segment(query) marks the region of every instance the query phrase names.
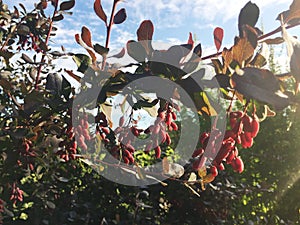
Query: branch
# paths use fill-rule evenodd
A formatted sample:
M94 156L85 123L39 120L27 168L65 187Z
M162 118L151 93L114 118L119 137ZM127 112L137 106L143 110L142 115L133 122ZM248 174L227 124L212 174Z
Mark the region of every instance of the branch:
M55 10L54 8L53 14L50 20L50 24L48 32L46 37L45 44L47 46L49 41L53 26L53 19L56 15L58 7L58 4L59 0L57 0L57 4L55 6ZM41 62L38 68L37 76L35 82L35 89L38 90L38 86L40 79L40 75L42 70L42 66L45 62L46 52L43 52L42 59L41 57Z
M258 36L258 41L262 41L261 42L265 39L277 33L281 32L281 26L279 26L279 27L270 32L259 37ZM221 53L223 52L219 52L206 56L202 57L201 60L205 60L217 57L223 54ZM287 26L286 29L289 29L297 26L300 25L300 20L299 22L292 25Z

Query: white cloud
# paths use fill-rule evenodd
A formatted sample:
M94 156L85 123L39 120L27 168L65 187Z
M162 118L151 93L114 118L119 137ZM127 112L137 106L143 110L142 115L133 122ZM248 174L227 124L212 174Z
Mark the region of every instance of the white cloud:
M182 25L182 21L188 18L193 19L201 19L207 22L215 21L213 20L217 19L221 19L225 22L230 19L237 17L240 10L249 0L225 0L227 1L213 0L208 1L206 0L191 1L189 0L151 0L147 1L141 0L135 0L127 3L127 8L131 9L131 14L134 14L134 17L140 20L152 18L159 22L158 26L170 27L178 25ZM267 6L272 7L282 3L286 3L288 9L288 6L291 2L291 0L253 0L253 3L255 3L262 9Z

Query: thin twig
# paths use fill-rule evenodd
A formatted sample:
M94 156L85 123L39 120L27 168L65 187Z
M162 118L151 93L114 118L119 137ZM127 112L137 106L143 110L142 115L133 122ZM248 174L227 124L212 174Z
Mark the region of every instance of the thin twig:
M53 14L50 20L50 24L48 32L46 37L45 44L47 46L49 41L53 26L53 19L56 15L58 7L58 4L59 0L58 0L55 6L55 8L53 12ZM41 64L39 65L37 74L35 84L35 89L38 90L38 85L40 80L40 76L42 71L42 66L45 62L46 52L43 52L43 54L41 60Z
M109 25L107 27L107 32L106 39L105 48L108 48L110 40L112 27L113 23L114 15L116 10L117 2L119 1L114 1L112 8L112 9L110 17ZM106 57L105 53L103 56L102 67L101 65L101 70L104 70L106 62L107 57Z

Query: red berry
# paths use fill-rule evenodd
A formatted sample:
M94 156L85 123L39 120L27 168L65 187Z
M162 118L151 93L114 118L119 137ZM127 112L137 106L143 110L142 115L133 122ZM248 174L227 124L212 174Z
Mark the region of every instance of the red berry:
M243 116L243 112L241 111L236 111L234 112L230 112L229 116L231 117L229 118L237 118L237 119L242 117Z
M235 156L235 152L233 151L231 151L226 158L226 163L229 164L233 161L232 160L237 156Z
M177 131L178 130L178 126L177 125L175 122L171 122L171 124L170 124L174 131Z
M171 139L168 133L166 133L166 141L167 145L170 145L171 143Z
M177 116L175 112L173 110L171 113L173 121L174 120L178 119L177 118Z
M194 170L197 170L203 167L204 166L207 159L206 157L202 156L198 158L194 161L192 166Z
M212 166L210 169L210 171L212 175L212 176L216 177L218 175L218 171L216 166Z
M132 153L136 150L135 149L131 144L127 144L126 147L128 150L129 151Z
M24 145L26 153L27 152L30 150L30 147L28 143L25 143Z
M204 153L204 149L202 148L198 148L200 149L196 149L192 155L193 159L194 158L198 156L203 154Z
M166 125L169 126L171 125L172 120L171 116L172 117L170 113L169 112L166 116Z
M123 155L122 158L125 164L129 164L130 160L129 161L128 157Z
M157 159L161 157L161 150L160 146L157 146L154 148L155 152L155 156Z
M201 134L200 138L200 142L203 146L204 144L204 142L208 140L209 134L210 133L205 132Z
M159 111L158 116L161 120L162 121L164 121L166 117L166 113L164 112L160 112Z
M124 116L121 116L119 120L119 127L122 127L124 124L125 120Z
M241 173L243 172L244 168L244 164L241 158L240 157L236 157L232 162L231 164L234 170L235 171Z
M156 125L153 130L153 134L158 134L161 128L159 125Z
M152 142L149 142L146 146L144 152L148 154L152 148L152 144L153 146Z
M251 125L252 129L252 132L251 133L253 138L256 137L259 131L260 126L259 121L256 115L254 115L253 118Z
M243 127L244 131L251 132L252 130L252 125L251 127L252 119L252 118L246 114L242 117L242 119Z
M104 132L105 134L109 134L110 133L110 129L107 127L103 127L101 128L102 132Z
M224 164L222 163L221 163L217 165L217 169L222 171L225 170Z

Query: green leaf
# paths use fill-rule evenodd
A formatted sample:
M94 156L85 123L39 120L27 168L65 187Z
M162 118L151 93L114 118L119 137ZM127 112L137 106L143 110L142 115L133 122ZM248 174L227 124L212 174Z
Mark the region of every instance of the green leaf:
M69 100L69 96L70 96L72 90L71 89L71 85L69 81L63 76L62 77L62 95L66 98L64 99Z
M89 65L91 65L92 61L91 63L91 58L88 56L84 54L75 54L72 58L75 62L78 67L78 71L83 73L88 69Z
M93 47L95 51L99 54L103 56L108 54L109 50L109 48L105 48L104 46L97 44L96 43Z
M94 10L98 17L105 22L106 25L107 23L107 17L102 7L101 0L95 0L94 5Z

